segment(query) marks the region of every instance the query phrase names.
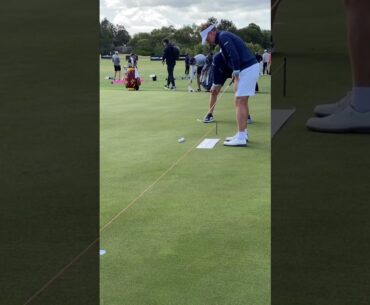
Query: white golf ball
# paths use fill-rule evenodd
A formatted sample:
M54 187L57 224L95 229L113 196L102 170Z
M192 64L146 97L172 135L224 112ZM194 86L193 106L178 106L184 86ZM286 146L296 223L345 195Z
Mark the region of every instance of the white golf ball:
M178 143L182 143L185 142L185 138L183 137L182 137L178 139Z

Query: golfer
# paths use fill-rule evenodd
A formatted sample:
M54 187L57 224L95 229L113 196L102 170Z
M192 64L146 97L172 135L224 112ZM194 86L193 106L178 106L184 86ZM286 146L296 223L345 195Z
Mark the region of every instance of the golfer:
M118 51L115 51L115 53L112 57L112 61L114 66L115 75L114 76L114 80L117 80L117 73L118 75L118 80L121 80L121 70L120 59Z
M220 31L212 24L206 24L202 26L200 34L202 39L202 44L206 44L207 42L212 45L215 44L219 45L224 60L226 64L232 71L232 77L234 81L236 118L237 126L237 133L232 137L230 141L224 141L225 146L247 146L247 134L245 130L247 129L247 120L249 112L248 107L248 103L249 97L255 95L255 89L259 76L259 65L253 52L249 49L241 38L232 33L225 31Z
M198 88L197 91L200 92L201 90L201 86L200 88L201 83L200 78L201 80L202 70L203 68L206 63L207 57L203 54L197 54L197 55L191 58L190 59L190 68L191 66L190 80L188 86L188 91L193 91L192 86L192 82L195 77L195 73L197 76L197 84Z

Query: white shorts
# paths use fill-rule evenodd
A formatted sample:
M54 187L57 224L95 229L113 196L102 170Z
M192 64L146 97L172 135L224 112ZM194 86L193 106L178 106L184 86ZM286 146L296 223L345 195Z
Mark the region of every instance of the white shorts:
M239 80L237 90L235 94L236 97L254 96L255 92L256 84L258 80L260 72L260 65L257 63L241 71L239 75Z

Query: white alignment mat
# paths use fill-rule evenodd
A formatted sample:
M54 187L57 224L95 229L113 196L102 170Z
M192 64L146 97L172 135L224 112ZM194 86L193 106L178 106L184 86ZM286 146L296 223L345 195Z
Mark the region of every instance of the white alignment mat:
M213 149L215 145L219 142L220 139L209 139L207 138L203 140L197 147L199 149Z

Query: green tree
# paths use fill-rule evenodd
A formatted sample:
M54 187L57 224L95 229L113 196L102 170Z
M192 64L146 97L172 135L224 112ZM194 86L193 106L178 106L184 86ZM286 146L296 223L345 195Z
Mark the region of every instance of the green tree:
M187 53L193 56L200 53L207 54L211 51L215 53L220 49L217 47L202 46L199 31L201 27L195 24L182 26L182 28L176 29L172 26L155 29L148 33L139 33L130 38L130 35L122 25L113 26L106 18L101 22L100 41L101 50L109 53L113 50L115 46L120 46L127 43L127 47L132 49L133 52L139 55L162 55L164 48L162 41L166 38L180 48L180 53L185 54ZM271 32L267 30L263 30L257 25L253 23L239 30L231 20L221 19L219 23L216 17L210 17L206 22L217 24L220 30L226 30L237 34L244 40L253 51L259 51L264 48L269 48L271 45Z
M150 39L142 38L144 39L139 39L136 44L136 46L134 50L134 53L139 54L144 56L148 56L152 55L152 45Z
M219 30L228 31L233 33L237 33L237 29L234 23L233 22L226 19L221 19L217 27Z
M129 34L123 25L116 25L115 29L115 33L113 41L113 43L116 47L118 46L126 45L131 38Z
M195 45L199 43L200 41L200 37L197 31L196 31L190 26L184 26L175 32L173 36L173 39L176 43L178 47L179 47L182 54L186 54L188 52L187 49L191 49Z
M269 30L264 30L262 31L263 39L262 44L261 44L263 48L267 49L272 47L271 31Z
M114 42L113 44L115 33L115 29L114 25L105 18L101 21L100 25L99 42L99 43L100 54L109 54L113 52L114 50Z
M239 35L242 39L248 43L251 43L258 44L264 48L270 48L271 46L271 31L267 30L261 30L261 28L257 25L253 23L252 23L245 27L238 30L237 31L237 35Z
M248 26L238 30L237 33L242 39L248 43L251 42L255 43L262 44L263 40L263 35L259 26L253 23L252 23L248 25Z
M209 17L207 21L207 23L216 24L214 25L218 24L218 19L216 17L212 16L213 17Z
M256 53L254 52L262 53L263 49L261 45L252 43L251 41L250 43L246 43L247 47L253 52Z

